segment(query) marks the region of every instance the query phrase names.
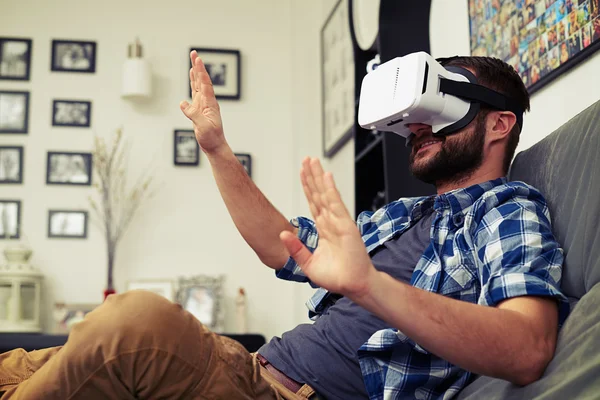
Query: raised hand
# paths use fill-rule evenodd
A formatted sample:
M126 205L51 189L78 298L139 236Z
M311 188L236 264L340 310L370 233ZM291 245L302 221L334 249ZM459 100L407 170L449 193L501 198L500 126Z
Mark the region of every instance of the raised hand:
M195 135L199 145L206 152L216 151L221 146L225 145L226 141L224 137L219 105L216 99L213 86L209 75L202 61L198 56L196 51L192 51L190 55L192 66L189 73L190 77L190 84L192 95L192 103L185 101L180 102L180 108L185 115L193 122Z
M303 161L301 172L302 185L319 235L319 243L317 249L312 254L292 232L282 232L280 237L290 254L300 266L306 275L315 283L333 292L355 298L364 295L369 289L370 278L377 272L372 264L356 225L342 201L331 174L324 172L318 159L307 159Z

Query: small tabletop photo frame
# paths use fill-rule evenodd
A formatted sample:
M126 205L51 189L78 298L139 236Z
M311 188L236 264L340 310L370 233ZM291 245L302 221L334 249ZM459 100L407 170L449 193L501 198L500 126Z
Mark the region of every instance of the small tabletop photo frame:
M193 315L205 326L214 332L218 333L224 331L224 318L223 293L224 275L215 276L198 275L190 277L181 277L178 282L177 301L182 307Z
M127 282L127 290L143 290L152 292L161 296L165 298L170 301L174 302L175 298L175 288L174 290L175 282L168 279L145 279L143 280L135 280Z

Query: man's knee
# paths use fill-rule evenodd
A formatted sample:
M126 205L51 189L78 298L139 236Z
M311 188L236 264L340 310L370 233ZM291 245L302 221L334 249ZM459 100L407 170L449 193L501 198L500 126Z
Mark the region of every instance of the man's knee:
M83 323L74 326L73 333L84 330L94 331L94 336L100 335L107 335L114 339L116 335L126 340L134 337L137 341L144 337L156 339L162 336L171 336L178 329L182 329L189 324L189 316L182 309L180 305L171 302L163 297L151 292L139 290L135 290L121 294L109 296L104 303L88 315Z

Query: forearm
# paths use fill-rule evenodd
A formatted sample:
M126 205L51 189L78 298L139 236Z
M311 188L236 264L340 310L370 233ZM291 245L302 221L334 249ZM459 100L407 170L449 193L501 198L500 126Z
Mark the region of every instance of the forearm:
M211 165L216 182L222 197L235 225L243 237L259 257L264 264L274 269L281 269L288 259L289 254L279 239L279 234L286 229L294 233L295 229L291 224L269 201L249 177L244 168L226 143L217 150L206 153Z
M365 294L351 299L400 330L428 351L453 364L477 374L501 378L522 385L533 382L541 376L554 351L556 332L539 332L529 318L517 311L483 306L456 300L410 286L396 280L385 273L373 272L369 291Z

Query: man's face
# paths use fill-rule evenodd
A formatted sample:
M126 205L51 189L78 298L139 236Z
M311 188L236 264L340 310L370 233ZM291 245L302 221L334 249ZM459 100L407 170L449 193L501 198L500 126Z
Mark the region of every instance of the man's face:
M412 150L410 156L410 170L413 175L424 182L439 185L448 182L457 182L469 177L483 163L483 152L485 140L485 116L479 114L473 122L459 132L446 136L434 137L430 126L419 124L414 124L409 127L415 136L412 140Z

